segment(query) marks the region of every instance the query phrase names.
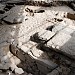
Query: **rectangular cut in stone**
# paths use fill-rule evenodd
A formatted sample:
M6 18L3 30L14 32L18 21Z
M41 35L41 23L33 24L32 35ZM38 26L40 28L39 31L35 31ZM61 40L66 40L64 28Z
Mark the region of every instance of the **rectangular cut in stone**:
M70 57L75 59L75 38L70 36L71 35L68 35L64 33L60 33L62 32L59 33L51 40L47 42L47 46L50 47L54 48L54 50L58 51L56 52L61 52Z
M41 30L41 32L38 33L39 39L41 39L41 40L43 39L43 40L49 40L55 33L47 30ZM43 38L41 39L41 38Z

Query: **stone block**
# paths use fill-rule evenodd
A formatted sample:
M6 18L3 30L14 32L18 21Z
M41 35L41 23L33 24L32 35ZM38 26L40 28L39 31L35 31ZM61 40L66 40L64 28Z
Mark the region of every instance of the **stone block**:
M75 41L74 37L71 36L61 32L59 33L53 38L51 38L53 39L47 42L47 46L54 49L55 51L60 52L70 57L70 58L74 58L75 60L75 50L74 46L75 48L74 44L75 46L74 42L75 44L74 39Z

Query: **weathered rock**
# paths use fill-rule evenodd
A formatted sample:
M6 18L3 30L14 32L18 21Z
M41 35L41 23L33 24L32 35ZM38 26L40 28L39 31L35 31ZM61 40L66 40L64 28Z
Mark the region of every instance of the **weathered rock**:
M15 68L15 73L19 74L23 74L24 72L22 68Z
M30 73L29 73L28 75L34 75Z
M27 6L25 10L28 12L37 13L41 13L45 12L45 10L37 6Z
M53 39L48 42L47 42L47 45L48 47L52 47L55 51L60 52L66 54L68 56L75 59L74 55L75 55L75 49L74 49L74 41L75 40L74 37L71 37L71 36L61 32L56 35ZM58 41L59 40L59 41ZM58 41L58 42L57 41Z
M67 18L72 19L70 20L75 20L75 14L67 13Z
M20 63L20 60L11 53L9 47L10 44L5 42L1 44L0 47L1 48L0 51L0 69L8 71L6 70L9 70L9 67L11 67L13 71L17 66L16 65Z
M32 41L29 41L24 44L18 47L19 48L25 52L26 53L28 53L33 47L37 45L38 44Z
M71 2L69 6L75 11L75 3L73 1L72 4Z
M5 16L7 17L3 18L3 22L4 20L6 23L11 24L22 23L24 18L23 14L24 10L24 6L16 6L14 7L9 11L4 14L4 16ZM17 12L18 12L18 13L17 14Z
M52 73L46 74L49 75L59 75L59 73L56 69L51 72Z
M45 74L49 73L50 71L57 67L53 62L50 61L48 62L48 60L43 60L43 61L37 61L37 65L39 70ZM54 67L53 66L54 66ZM53 68L52 67L53 67Z
M73 28L69 25L65 24L67 23L62 22L57 24L52 28L52 32L56 32L54 33L60 32L64 33L68 35L74 36L74 31L75 33L74 26ZM48 30L49 30L49 29L48 28Z
M60 66L57 68L55 69L60 73L58 74L67 75L71 72L69 71L71 71L68 67L64 66Z
M74 28L72 31L72 28L66 27L67 25L63 25L63 24L64 23L62 22L59 27L58 25L52 28L49 30L42 31L42 29L46 29L48 26L56 24L55 25L57 24L55 23L63 20L60 19L55 17L55 15L57 16L59 14L61 14L58 16L63 17L61 16L59 16L65 14L64 13L64 12L68 12L69 10L69 9L65 11L61 9L62 10L58 10L59 8L58 9L55 7L57 10L54 9L54 8L52 9L56 11L49 10L51 9L49 8L46 9L42 7L38 10L36 9L37 11L33 10L35 11L34 16L31 16L27 15L28 19L24 21L24 23L12 26L3 26L7 24L5 24L1 26L0 27L0 32L1 30L0 37L0 43L4 42L5 41L12 43L13 41L16 42L12 44L16 44L17 48L19 49L13 47L12 51L11 52L6 52L5 51L5 56L6 54L7 53L7 56L3 57L2 58L1 60L3 63L4 64L8 62L9 60L5 60L9 58L6 57L9 57L10 61L10 62L14 62L12 63L8 63L12 65L10 66L8 66L12 68L12 72L17 66L16 65L22 63L20 64L24 66L22 66L24 70L34 75L45 75L54 69L59 65L56 64L62 65L60 64L65 65L69 67L72 64L68 61L64 61L66 60L66 55L64 60L60 55L62 54L58 55L56 53L58 53L54 51L55 53L53 56L52 54L52 59L47 59L49 58L45 52L40 50L35 47L39 44L37 42L37 44L33 42L27 41L30 39L30 35L31 36L37 32L39 32L35 39L35 41L38 36L38 39L42 40L42 38L46 40L44 41L50 40L49 48L50 47L51 47L56 50L60 50L57 52L65 53L63 54L67 53L68 56L71 57L70 50L72 53L73 58L74 56L73 57L74 53L74 44L73 40L75 40L74 37L75 35L71 33L75 32L74 31ZM15 22L16 23L17 21L16 20L21 16L17 15L17 18L14 17L15 18L10 18L10 16L13 12L14 14L12 16L17 12L19 12L18 14L22 12L19 11L22 9L20 9L17 11L17 8L15 7L13 8L16 8L16 9L9 9L11 10L4 13L6 14L1 14L0 17L2 17L7 20L7 18L7 16L10 21L6 21L9 22L14 23L13 20L16 19ZM71 39L69 38L72 38L72 42L67 44L68 45L65 45L67 41ZM37 12L41 12L41 9L43 10L43 9L47 11L50 11L48 12L39 13ZM9 65L7 64L6 65L1 65L3 68L3 66L6 67ZM13 54L17 56L17 57L16 57L15 57L10 53L12 52ZM18 59L16 58L18 57L19 59L20 57L21 61ZM57 31L58 33L55 35L54 35ZM69 24L69 22L68 23L68 25L73 25L71 24ZM62 14L59 12L63 12L63 14ZM68 21L70 21L70 19L68 20L67 18L67 21ZM55 22L54 22L55 20L59 20ZM65 62L66 62L68 64L66 65ZM53 11L51 12L53 13L48 13L50 12ZM49 51L51 52L50 48ZM20 21L19 19L18 23ZM65 22L66 24L66 21L63 21ZM5 47L4 51L6 49ZM31 52L31 54L28 53ZM41 71L42 73L42 74L40 73ZM55 19L54 21L52 20ZM44 32L47 31L49 32ZM66 69L62 69L64 70L65 70ZM62 74L65 75L64 73ZM27 13L26 11L25 13ZM5 15L6 17L4 17ZM18 47L17 45L18 43ZM68 54L69 52L69 56ZM22 60L23 62L21 62ZM67 72L63 71L65 72L65 73ZM24 10L25 12L25 9ZM51 15L48 15L49 14ZM63 18L62 19L64 20ZM69 37L70 36L72 37ZM3 52L3 49L2 50Z
M14 8L14 5L11 5L7 4L4 9L5 11L9 11L13 6Z
M41 59L46 58L44 59L48 58L47 54L41 50L36 48L37 47L33 47L31 50L32 54L36 57L39 58L43 58Z
M4 10L0 10L0 14L4 14L6 12Z
M31 40L38 42L42 42L42 43L48 40L53 36L54 36L55 33L47 30L41 30L41 31L34 34L31 38Z
M69 25L67 25L63 22L59 23L57 23L52 29L52 31L56 33L59 32L67 27Z
M6 5L4 5L0 3L0 10L3 10L5 6Z
M40 57L38 58L33 55L31 55L33 54L29 52L28 54L29 54L35 59L38 69L44 74L50 73L48 72L50 71L57 67L58 65L50 60L46 58L42 59Z
M9 43L2 43L0 46L1 50L0 48L0 69L8 69L9 67L10 62L11 64L9 57L8 58L9 48Z
M21 51L13 45L11 45L10 48L11 48L11 52L15 55L20 59L23 61L25 61L25 56L22 54L24 54L23 51Z
M66 27L62 30L60 31L66 34L69 35L71 35L73 38L75 30L69 27Z
M17 16L12 14L7 17L2 20L8 24L18 24L23 22L23 16L18 16L16 17ZM12 17L13 15L14 17Z
M43 73L46 74L50 71L56 67L57 67L57 64L53 63L53 62L45 58L45 59L40 59L40 58L38 58L33 55L33 53L30 52L28 52L28 54L27 53L24 53L24 51L23 52L15 47L14 46L11 46L11 49L16 56L19 57L21 60L25 62L25 65L29 65L29 66L35 63L32 63L33 62L35 61L39 70ZM27 69L27 66L23 68L26 70ZM18 51L15 53L16 50ZM31 62L32 64L30 64ZM41 67L43 68L41 69ZM45 72L44 72L45 69ZM16 54L16 53L18 53ZM34 68L32 67L32 68ZM32 49L32 48L31 48ZM13 51L14 50L14 51ZM29 64L28 63L29 63Z
M66 68L68 67L60 66L62 67L58 67L51 72L52 73L46 74L49 75L61 75L59 74L64 75L68 75L70 73L70 69Z
M4 14L6 12L3 10L4 8L6 6L0 3L0 14Z

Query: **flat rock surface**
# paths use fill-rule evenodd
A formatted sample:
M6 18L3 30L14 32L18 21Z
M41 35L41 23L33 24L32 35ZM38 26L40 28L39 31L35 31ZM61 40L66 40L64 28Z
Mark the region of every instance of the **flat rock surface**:
M24 10L24 6L17 6L15 7L14 7L4 14L4 16L6 16L3 20L8 22L12 24L15 23L21 23L23 21L24 17L23 16ZM18 12L18 13L17 14L17 12Z
M75 52L74 43L74 33L75 33L74 29L70 27L65 25L66 26L62 25L57 25L51 30L56 33L57 33L51 40L47 42L47 46L48 46L52 47L51 46L55 49L56 49L57 52L63 52L63 53L68 55L70 57L71 56L73 58L75 58L74 54L75 56L74 50Z

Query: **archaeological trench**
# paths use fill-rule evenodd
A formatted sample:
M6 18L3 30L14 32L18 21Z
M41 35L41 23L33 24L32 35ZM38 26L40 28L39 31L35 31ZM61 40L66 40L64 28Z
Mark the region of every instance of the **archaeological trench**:
M64 0L66 1L60 0L0 0L0 75L75 75L75 0Z

